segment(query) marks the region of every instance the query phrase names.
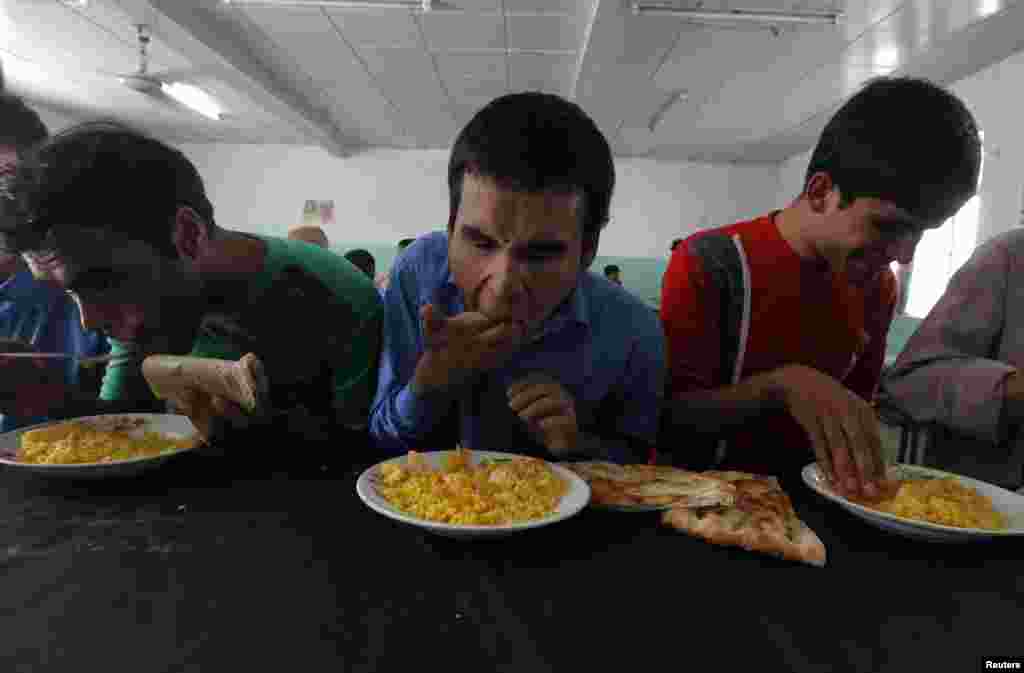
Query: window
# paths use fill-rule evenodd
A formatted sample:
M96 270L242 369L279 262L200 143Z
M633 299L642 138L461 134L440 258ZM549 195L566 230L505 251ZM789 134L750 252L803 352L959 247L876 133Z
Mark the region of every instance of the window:
M981 206L980 195L972 198L948 221L941 227L926 232L916 250L911 271L901 276L903 282L909 282L904 313L912 317L923 318L927 315L942 296L951 277L969 258L976 246Z
M916 249L913 263L903 270L894 262L892 266L906 292L902 299L903 305L898 312L916 318L925 318L945 292L947 286L954 273L969 259L977 244L981 207L980 195L976 194L951 218L939 228L926 232ZM997 156L994 150L985 144L985 133L979 129L979 135L982 145L982 153L978 181L979 186L983 184L984 170L990 152Z

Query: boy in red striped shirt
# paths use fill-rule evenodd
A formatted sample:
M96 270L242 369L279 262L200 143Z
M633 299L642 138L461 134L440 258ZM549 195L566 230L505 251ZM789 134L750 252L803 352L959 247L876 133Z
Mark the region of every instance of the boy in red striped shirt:
M982 151L976 123L962 102L946 90L921 79L880 77L848 100L828 123L812 155L801 195L788 207L756 219L694 234L675 249L663 282L661 312L669 355L670 398L664 421L669 432L682 436L677 462L692 463L699 458L685 448L695 446L694 435L705 440L717 466L787 476L815 457L841 493L873 497L884 470L877 419L870 405L880 378L886 336L899 292L889 263L909 263L923 231L940 226L976 192Z

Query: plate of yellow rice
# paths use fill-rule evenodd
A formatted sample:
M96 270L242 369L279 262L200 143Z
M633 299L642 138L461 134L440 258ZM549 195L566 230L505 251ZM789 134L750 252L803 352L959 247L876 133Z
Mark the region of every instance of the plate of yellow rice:
M0 434L0 466L50 477L86 478L90 479L133 475L158 466L175 456L195 448L199 441L196 429L188 417L169 414L119 414L83 417L40 424Z
M889 468L888 478L893 480L891 494L877 502L854 501L835 493L816 465L812 463L803 469L802 474L805 483L814 491L872 525L897 534L926 540L951 542L1012 536L1024 536L1024 496L983 481L918 465L896 464Z
M589 502L590 490L586 482L566 468L542 460L508 453L457 449L452 451L416 452L375 465L361 473L356 486L357 494L368 507L389 518L443 535L463 538L500 536L557 523L578 513Z

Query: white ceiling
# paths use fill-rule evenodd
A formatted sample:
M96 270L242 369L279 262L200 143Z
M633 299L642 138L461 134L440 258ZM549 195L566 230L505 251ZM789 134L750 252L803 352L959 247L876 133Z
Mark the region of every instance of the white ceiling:
M1024 0L676 0L675 5L710 9L841 10L846 14L840 26L770 29L697 25L672 18L633 15L630 0L441 0L442 9L428 13L389 9L355 10L224 6L219 0L89 0L84 8L55 0L0 0L0 55L10 88L28 98L78 117L116 116L173 142L216 142L316 144L342 156L370 147L445 148L477 109L497 95L530 89L557 93L579 102L605 131L617 155L705 161L778 161L810 147L831 111L866 79L879 74L903 73L927 76L946 84L979 70L1024 47ZM229 115L217 123L123 87L115 75L135 70L137 63L136 23L147 23L152 29L151 71L200 85L220 100ZM662 110L679 91L686 96Z

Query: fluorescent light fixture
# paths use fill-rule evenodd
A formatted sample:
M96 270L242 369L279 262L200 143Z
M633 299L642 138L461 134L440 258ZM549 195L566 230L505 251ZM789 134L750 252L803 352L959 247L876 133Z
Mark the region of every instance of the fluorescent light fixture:
M632 8L635 15L666 16L702 22L753 23L772 25L785 24L817 24L836 25L842 20L843 14L837 11L823 12L814 12L808 11L798 12L760 10L729 9L723 10L682 8L662 3L633 3Z
M222 112L218 103L208 94L200 88L186 83L177 82L175 83L162 83L161 88L164 93L182 105L206 117L216 121L220 120Z
M884 70L891 70L897 68L900 63L900 49L895 46L878 47L874 55L873 61L876 68Z
M343 9L401 9L409 11L416 11L429 12L433 7L433 0L384 0L377 2L370 0L222 0L222 4L242 6L287 7L313 7Z
M1001 9L1002 1L1000 0L981 0L978 10L978 15L982 17L988 16L997 12Z
M655 113L651 118L648 125L649 131L653 133L669 109L679 102L688 98L688 93L685 91L677 91L670 96Z
M60 3L69 7L81 9L87 8L89 4L89 0L59 0Z

